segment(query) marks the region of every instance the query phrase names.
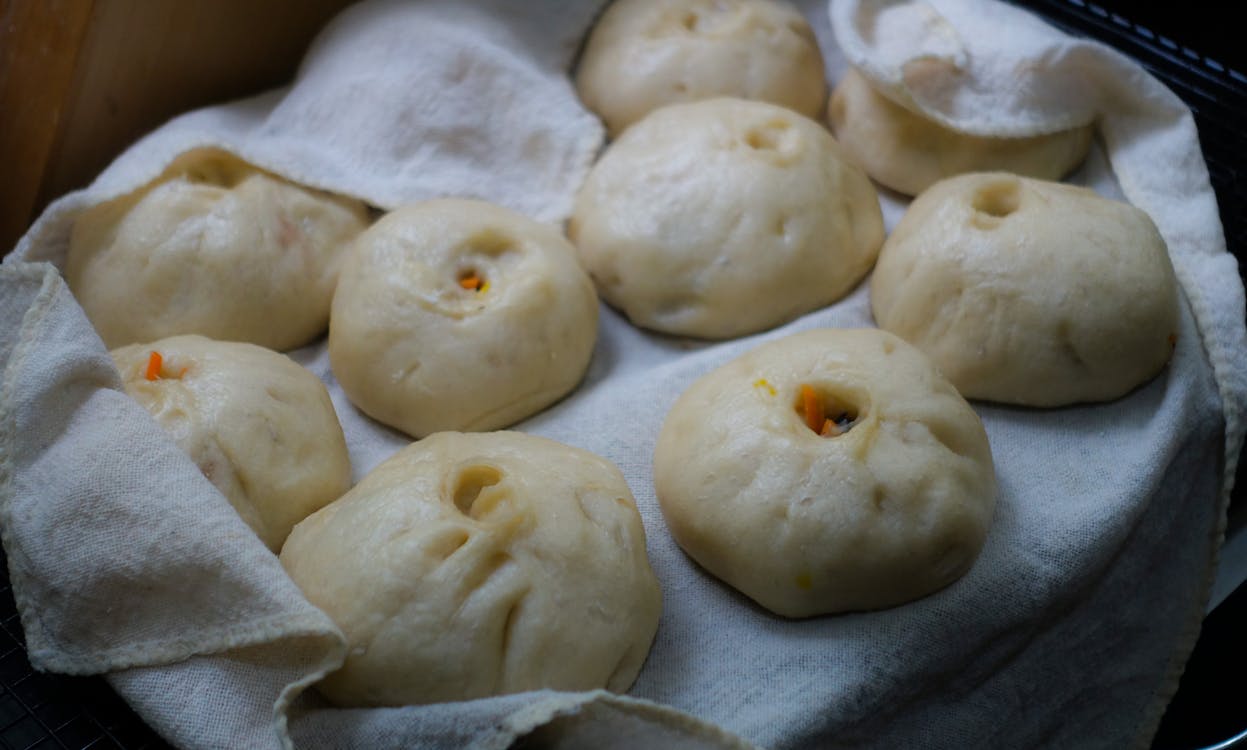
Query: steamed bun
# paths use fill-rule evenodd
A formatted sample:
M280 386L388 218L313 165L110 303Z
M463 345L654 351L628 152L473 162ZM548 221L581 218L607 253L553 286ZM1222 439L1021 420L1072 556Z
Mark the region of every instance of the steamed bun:
M1165 242L1147 214L1128 204L1103 198L1089 189L1000 173L964 175L938 183L914 200L885 244L871 282L871 305L877 324L923 350L965 397L1041 407L1116 399L1156 375L1171 357L1178 330L1178 291Z
M890 607L922 597L952 583L969 569L982 548L995 507L995 478L989 442L978 416L921 353L894 336L874 329L817 329L766 343L698 379L676 400L661 429L654 454L654 485L663 514L678 544L705 569L776 614L795 617Z
M883 238L882 214L875 189L861 171L847 162L830 134L819 124L777 105L736 99L714 99L663 107L629 129L594 166L578 196L568 231L602 296L637 325L662 332L709 338L735 337L769 328L831 303L850 291L870 269Z
M347 638L349 651L344 666L319 683L319 691L339 706L384 706L464 700L529 690L626 690L636 678L655 636L662 598L647 558L644 531L631 494L618 468L598 456L539 437L501 431L497 433L438 433L410 446L381 464L341 499L299 524L281 552L281 562L309 600L332 618Z
M813 32L796 6L782 0L618 0L607 8L591 33L579 64L576 83L582 101L604 120L613 138L651 111L667 104L726 96L769 101L815 119L821 113L827 95L823 61Z
M498 206L475 200L443 199L413 204L386 215L360 237L345 262L332 307L328 352L333 372L351 402L372 418L417 437L444 430L483 431L507 426L537 412L572 391L586 371L596 341L598 304L592 283L577 261L575 250L558 229Z
M1073 170L1086 158L1095 128L1090 125L1033 137L983 137L958 132L911 111L876 92L860 73L851 69L833 91L828 113L833 130L849 157L880 184L907 195L917 195L935 182L950 176L977 171L1005 171L1038 178L1056 180Z
M74 221L65 270L68 284L106 345L111 348L182 334L198 334L221 340L247 341L281 351L299 347L325 332L339 264L346 247L367 224L368 212L364 204L302 187L265 172L225 152L202 148L180 156L157 180L138 191L88 209Z
M116 349L112 353L127 392L148 410L270 549L276 552L296 523L341 495L351 484L351 466L344 437L325 386L310 372L282 354L247 343L214 341L200 336L186 335Z

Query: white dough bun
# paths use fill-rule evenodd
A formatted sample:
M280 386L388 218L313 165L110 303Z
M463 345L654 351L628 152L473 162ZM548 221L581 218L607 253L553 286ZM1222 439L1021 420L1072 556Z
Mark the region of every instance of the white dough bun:
M141 404L218 489L267 546L276 553L295 524L343 494L350 487L351 467L344 436L325 386L315 375L284 355L249 343L215 341L192 334L118 348L111 353L127 392ZM158 365L153 362L152 352L159 354Z
M816 119L821 113L827 96L823 59L813 32L797 7L783 0L617 0L607 8L591 32L577 69L576 86L583 102L603 119L612 138L662 105L720 97L732 97L768 101Z
M666 333L716 339L736 337L770 328L836 301L857 285L872 265L885 234L877 193L863 172L846 161L832 136L818 123L774 104L725 98L669 106L656 110L614 142L593 168L578 196L568 231L602 296L638 326Z
M385 215L360 237L346 260L332 308L328 351L333 372L352 403L374 419L418 437L445 430L483 431L506 427L549 406L575 388L588 366L597 336L598 301L591 281L579 264L574 248L558 229L499 206L475 200L443 199L412 204Z
M996 486L989 440L977 415L921 353L891 334L875 329L815 329L766 343L698 379L674 403L662 427L654 454L654 484L664 517L677 542L700 566L774 613L792 618L898 606L948 586L969 570L983 546L994 511Z
M1164 240L1146 213L1126 203L1107 199L1085 188L997 173L964 175L937 183L913 201L885 244L871 281L871 305L877 325L900 336L925 352L966 397L1036 407L1052 407L1117 399L1158 374L1172 356L1179 326L1177 282Z
M902 194L914 196L941 179L970 172L1004 171L1041 179L1058 180L1082 164L1089 150L1095 132L1092 125L1031 137L985 137L955 131L897 104L873 89L865 77L855 69L850 69L834 89L828 109L829 120L835 134L851 160L862 167L875 181Z
M184 334L198 334L220 340L245 341L281 351L303 346L324 333L341 259L354 237L367 226L369 215L365 204L295 185L217 149L198 149L181 155L157 180L135 192L88 209L74 221L65 271L68 284L108 348Z
M391 706L465 700L530 690L627 690L639 673L657 629L662 597L648 561L644 531L631 493L619 469L602 457L543 438L512 432L434 434L400 451L363 478L346 496L299 524L281 552L281 562L312 603L327 613L347 637L349 651L344 665L317 686L335 704L347 706Z

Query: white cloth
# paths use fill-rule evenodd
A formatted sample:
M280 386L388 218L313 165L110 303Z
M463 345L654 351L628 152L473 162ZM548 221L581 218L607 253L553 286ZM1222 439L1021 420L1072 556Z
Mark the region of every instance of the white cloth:
M136 144L91 185L51 205L0 269L0 524L32 662L40 669L107 674L114 687L163 735L181 747L504 747L535 728L536 746L567 747L1115 747L1147 743L1195 638L1222 530L1247 399L1243 288L1224 242L1191 118L1173 95L1111 49L1061 36L1013 8L980 0L833 3L834 39L825 5L806 4L835 81L852 59L898 100L976 132L1040 132L1098 117L1105 142L1075 179L1148 209L1169 243L1187 299L1175 359L1161 376L1115 403L1040 411L976 403L991 440L1000 486L997 514L981 558L966 577L942 592L897 609L791 622L766 613L692 564L666 533L649 476L654 440L668 406L697 376L763 340L815 326L872 326L865 285L840 302L767 334L713 345L641 333L605 307L590 373L575 394L518 427L597 452L620 465L638 500L665 609L650 657L629 696L540 692L461 703L379 710L334 710L303 689L342 658L341 633L299 595L273 558L141 408L122 394L109 358L57 273L78 211L144 184L186 147L217 144L287 177L390 207L434 195L482 196L550 221L562 220L603 135L599 123L581 109L564 74L598 4L555 0L521 5L497 0L481 4L369 2L346 11L313 45L292 88L186 115ZM323 343L293 354L329 384L359 478L407 440L355 411L333 381ZM884 193L885 220L893 226L904 204Z

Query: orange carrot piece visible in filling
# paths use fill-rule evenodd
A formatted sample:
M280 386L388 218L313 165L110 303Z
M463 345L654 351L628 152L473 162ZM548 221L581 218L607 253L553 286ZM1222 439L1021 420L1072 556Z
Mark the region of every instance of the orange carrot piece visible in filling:
M817 434L822 434L825 418L822 404L819 395L810 385L801 385L802 412L806 425Z
M160 374L162 369L162 357L160 353L156 351L151 351L145 375L146 379L150 381L154 381L160 378Z
M481 284L480 278L474 273L469 273L459 279L459 285L466 290L476 290L480 288Z
M820 436L827 436L834 437L840 435L843 431L835 421L829 418L826 418L819 432Z

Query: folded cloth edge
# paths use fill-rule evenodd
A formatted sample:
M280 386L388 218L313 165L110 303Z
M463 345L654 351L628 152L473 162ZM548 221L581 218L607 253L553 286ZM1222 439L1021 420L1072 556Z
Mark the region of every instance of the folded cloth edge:
M574 715L595 703L606 705L645 721L651 721L676 730L686 730L727 750L756 750L757 746L715 725L673 708L646 700L598 689L584 693L563 694L528 706L509 715L495 734L481 739L472 745L472 750L505 750L511 743L556 720Z

